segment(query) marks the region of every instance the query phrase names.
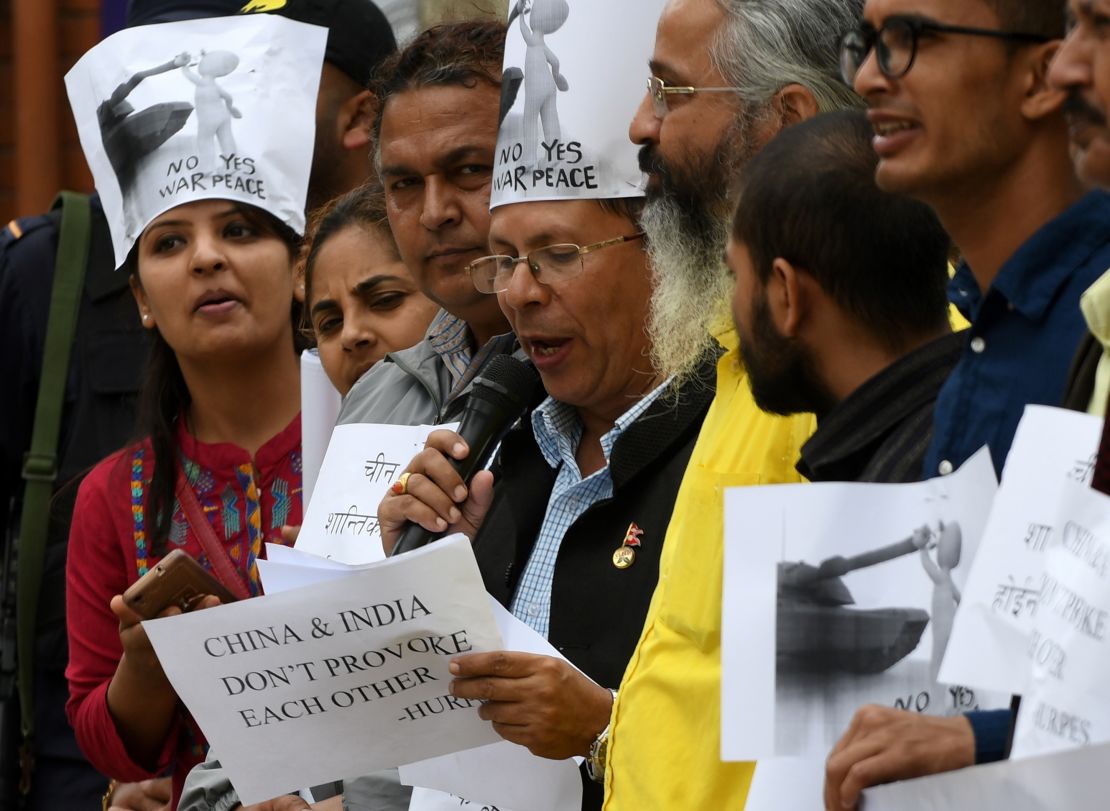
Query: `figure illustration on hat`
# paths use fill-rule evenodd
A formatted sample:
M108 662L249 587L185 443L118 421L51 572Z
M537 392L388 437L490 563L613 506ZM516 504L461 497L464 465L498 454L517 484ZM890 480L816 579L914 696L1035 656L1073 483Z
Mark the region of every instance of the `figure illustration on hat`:
M569 17L570 9L566 0L517 0L509 18L509 25L519 16L519 24L527 49L524 70L524 146L529 156L538 154L540 145L539 132L541 124L545 141L551 144L559 139L561 132L557 108L557 93L568 90L568 82L561 72L559 59L545 43L545 37L561 28Z
M181 66L184 74L196 87L195 104L197 115L197 153L201 167L213 172L216 168L213 138L218 142L221 155L230 156L235 153L236 147L231 128L231 118L242 118L240 111L234 106L232 96L217 83L216 79L232 73L239 64L239 57L233 52L221 50L201 53L195 73L187 64Z
M97 119L105 152L114 171L123 197L128 197L134 183L140 161L156 150L183 127L193 109L192 105L184 101L174 101L157 103L137 112L127 98L144 79L185 66L189 60L188 53L181 53L168 62L149 69L136 72L126 81L118 85L110 96L97 107Z

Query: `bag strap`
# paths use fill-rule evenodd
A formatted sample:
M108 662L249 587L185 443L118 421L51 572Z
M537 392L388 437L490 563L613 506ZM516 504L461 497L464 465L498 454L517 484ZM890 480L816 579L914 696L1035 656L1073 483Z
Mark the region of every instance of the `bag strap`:
M57 464L58 440L64 401L64 395L90 244L90 203L86 195L63 190L52 207L62 206L62 213L50 307L30 448L21 472L25 483L18 547L17 576L17 651L18 683L25 757L29 755L29 742L34 733L33 658L38 599L41 587L49 521L49 507L58 470ZM29 780L30 774L25 762L23 782Z
M182 471L178 477L176 492L178 499L193 531L213 568L216 579L240 600L250 598L250 593L239 575L225 548L218 539L185 475Z

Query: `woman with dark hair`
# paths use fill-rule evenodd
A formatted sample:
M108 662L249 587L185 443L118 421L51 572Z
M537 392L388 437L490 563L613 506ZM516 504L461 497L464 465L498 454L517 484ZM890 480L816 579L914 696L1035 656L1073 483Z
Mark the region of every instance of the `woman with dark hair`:
M294 266L301 240L289 227L262 209L223 199L204 199L180 205L154 218L143 231L125 263L144 326L153 332L153 349L141 408L143 438L98 464L81 484L74 513L67 566L67 615L70 645L68 714L83 751L100 770L120 779L141 780L173 769L175 806L185 774L204 756L204 738L178 700L135 613L124 604L121 594L172 549L183 549L241 599L261 593L256 560L264 555L265 542L281 542L281 526L301 523L300 404L297 329L300 318ZM174 606L160 616L181 612Z
M363 186L331 201L312 216L307 235L308 249L304 267L306 315L316 341L323 369L337 390L344 396L364 373L388 353L408 348L420 342L439 307L423 295L399 254L386 217L384 192L377 186Z

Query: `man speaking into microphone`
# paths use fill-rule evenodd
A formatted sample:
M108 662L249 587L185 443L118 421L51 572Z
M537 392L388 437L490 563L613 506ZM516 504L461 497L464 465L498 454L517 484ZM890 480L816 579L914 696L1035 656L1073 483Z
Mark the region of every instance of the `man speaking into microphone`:
M508 432L491 467L465 483L450 460L464 460L472 451L456 433L437 431L379 507L382 535L388 549L412 521L433 533L462 531L470 537L488 590L521 620L546 637L574 665L549 657L507 651L469 655L453 661L453 695L486 701L480 712L503 737L547 758L600 757L616 687L636 643L655 587L663 538L682 475L713 392L715 357L679 386L654 370L646 328L652 279L638 222L644 189L635 148L622 136L642 85L642 66L651 49L655 15L640 0L601 4L570 0L563 22L524 15L509 28L504 76L522 78L516 97L504 96L492 195L490 255L473 261L468 270L476 290L495 297L550 395ZM538 68L518 27L544 27L547 47L559 60ZM593 187L569 188L547 180L571 168L592 167ZM600 808L601 784L587 783L583 808ZM536 102L546 111L538 122L528 120ZM612 30L622 30L620 50L610 42ZM524 134L541 129L537 145Z

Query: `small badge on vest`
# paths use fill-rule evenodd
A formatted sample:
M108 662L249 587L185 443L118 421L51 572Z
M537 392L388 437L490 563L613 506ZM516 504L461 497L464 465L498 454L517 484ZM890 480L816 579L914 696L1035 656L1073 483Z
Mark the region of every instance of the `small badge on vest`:
M628 569L636 560L636 549L640 547L643 531L634 521L629 526L619 548L613 553L612 560L615 567L621 570Z

